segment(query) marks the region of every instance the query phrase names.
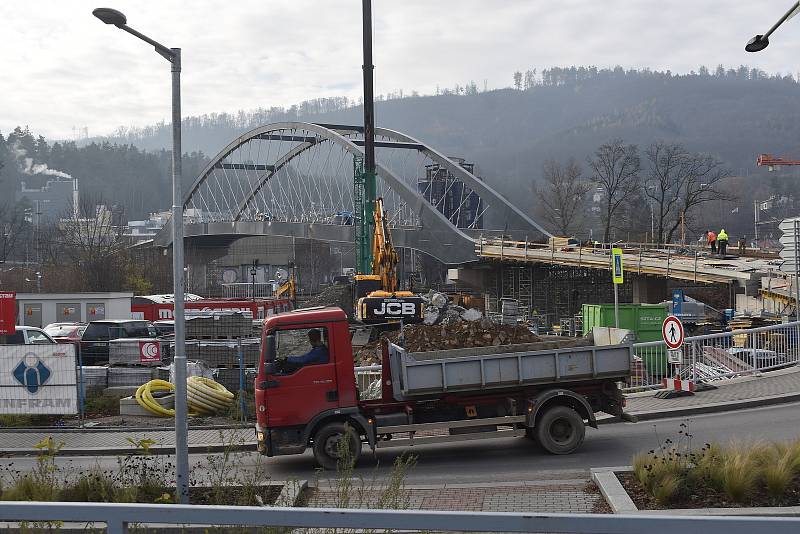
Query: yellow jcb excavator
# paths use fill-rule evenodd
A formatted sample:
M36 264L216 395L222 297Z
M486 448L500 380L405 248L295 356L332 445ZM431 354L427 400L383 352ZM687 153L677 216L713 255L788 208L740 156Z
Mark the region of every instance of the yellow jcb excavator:
M288 293L289 298L293 305L297 304L296 303L296 285L294 273L294 268L291 273L287 279L275 292L275 297L279 298L285 294Z
M375 203L372 254L372 274L359 274L355 276L356 319L366 323L377 323L402 321L408 323L422 322L424 301L409 291L400 291L396 271L399 258L392 242L391 233L383 206L383 198L378 198Z

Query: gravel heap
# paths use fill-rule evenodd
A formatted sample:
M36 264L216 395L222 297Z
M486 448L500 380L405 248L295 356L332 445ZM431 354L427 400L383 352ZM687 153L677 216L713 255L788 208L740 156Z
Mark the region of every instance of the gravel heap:
M538 342L542 340L524 326L499 325L486 318L475 321L462 320L432 325L420 324L406 325L403 330L405 341L405 348L411 352L422 352L463 348L506 345ZM380 363L378 352L382 340L376 340L365 345L354 353L355 365L368 365ZM393 342L397 342L399 331L383 332L382 336Z
M307 301L302 307L332 306L342 308L349 318L353 316L353 303L352 286L347 284L332 284L324 289L317 295Z

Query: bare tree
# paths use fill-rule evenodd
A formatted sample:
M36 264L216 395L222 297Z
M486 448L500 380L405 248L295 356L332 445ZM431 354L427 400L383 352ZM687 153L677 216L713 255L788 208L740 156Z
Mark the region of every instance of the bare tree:
M0 263L4 263L8 258L13 256L16 244L26 231L28 226L25 216L25 211L18 206L4 205L0 205Z
M611 228L616 224L615 217L625 218L621 208L633 199L640 187L640 179L639 175L641 166L637 145L624 145L621 139L616 139L599 147L595 153L594 159L590 159L588 163L592 171L591 181L595 183L602 196L601 218L604 228L604 242L610 242Z
M660 141L650 145L646 152L649 167L644 186L644 194L652 208L655 222L655 238L660 243L671 242L681 223L681 218L688 220L697 206L715 200L728 199L720 188L721 182L731 174L720 161L710 156L697 153L690 153L681 145Z
M543 210L544 219L557 230L561 236L569 236L573 234L583 221L583 211L586 195L591 187L590 183L583 179L581 166L573 159L569 159L564 166L551 159L545 162L543 169L543 185L538 191Z
M122 211L109 208L99 199L84 195L81 199L78 210L69 210L45 232L49 238L45 245L45 250L50 262L63 267L63 276L73 275L74 279L80 280L84 290L93 291L108 291L118 289L126 285L126 279L130 269L125 257L126 242L123 236Z

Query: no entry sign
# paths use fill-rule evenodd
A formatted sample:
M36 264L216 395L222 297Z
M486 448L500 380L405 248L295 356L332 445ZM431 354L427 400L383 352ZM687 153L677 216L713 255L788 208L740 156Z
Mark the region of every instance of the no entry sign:
M680 320L675 315L671 315L666 317L662 325L662 335L668 349L673 350L680 349L684 342L684 329Z

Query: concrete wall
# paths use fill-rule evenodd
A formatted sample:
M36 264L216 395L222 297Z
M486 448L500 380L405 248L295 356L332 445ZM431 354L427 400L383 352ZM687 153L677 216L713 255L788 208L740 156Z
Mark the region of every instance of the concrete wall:
M42 327L55 322L86 322L103 319L131 319L131 300L134 294L130 292L116 292L114 293L72 293L68 294L36 293L18 293L16 297L18 309L17 324L21 325Z

